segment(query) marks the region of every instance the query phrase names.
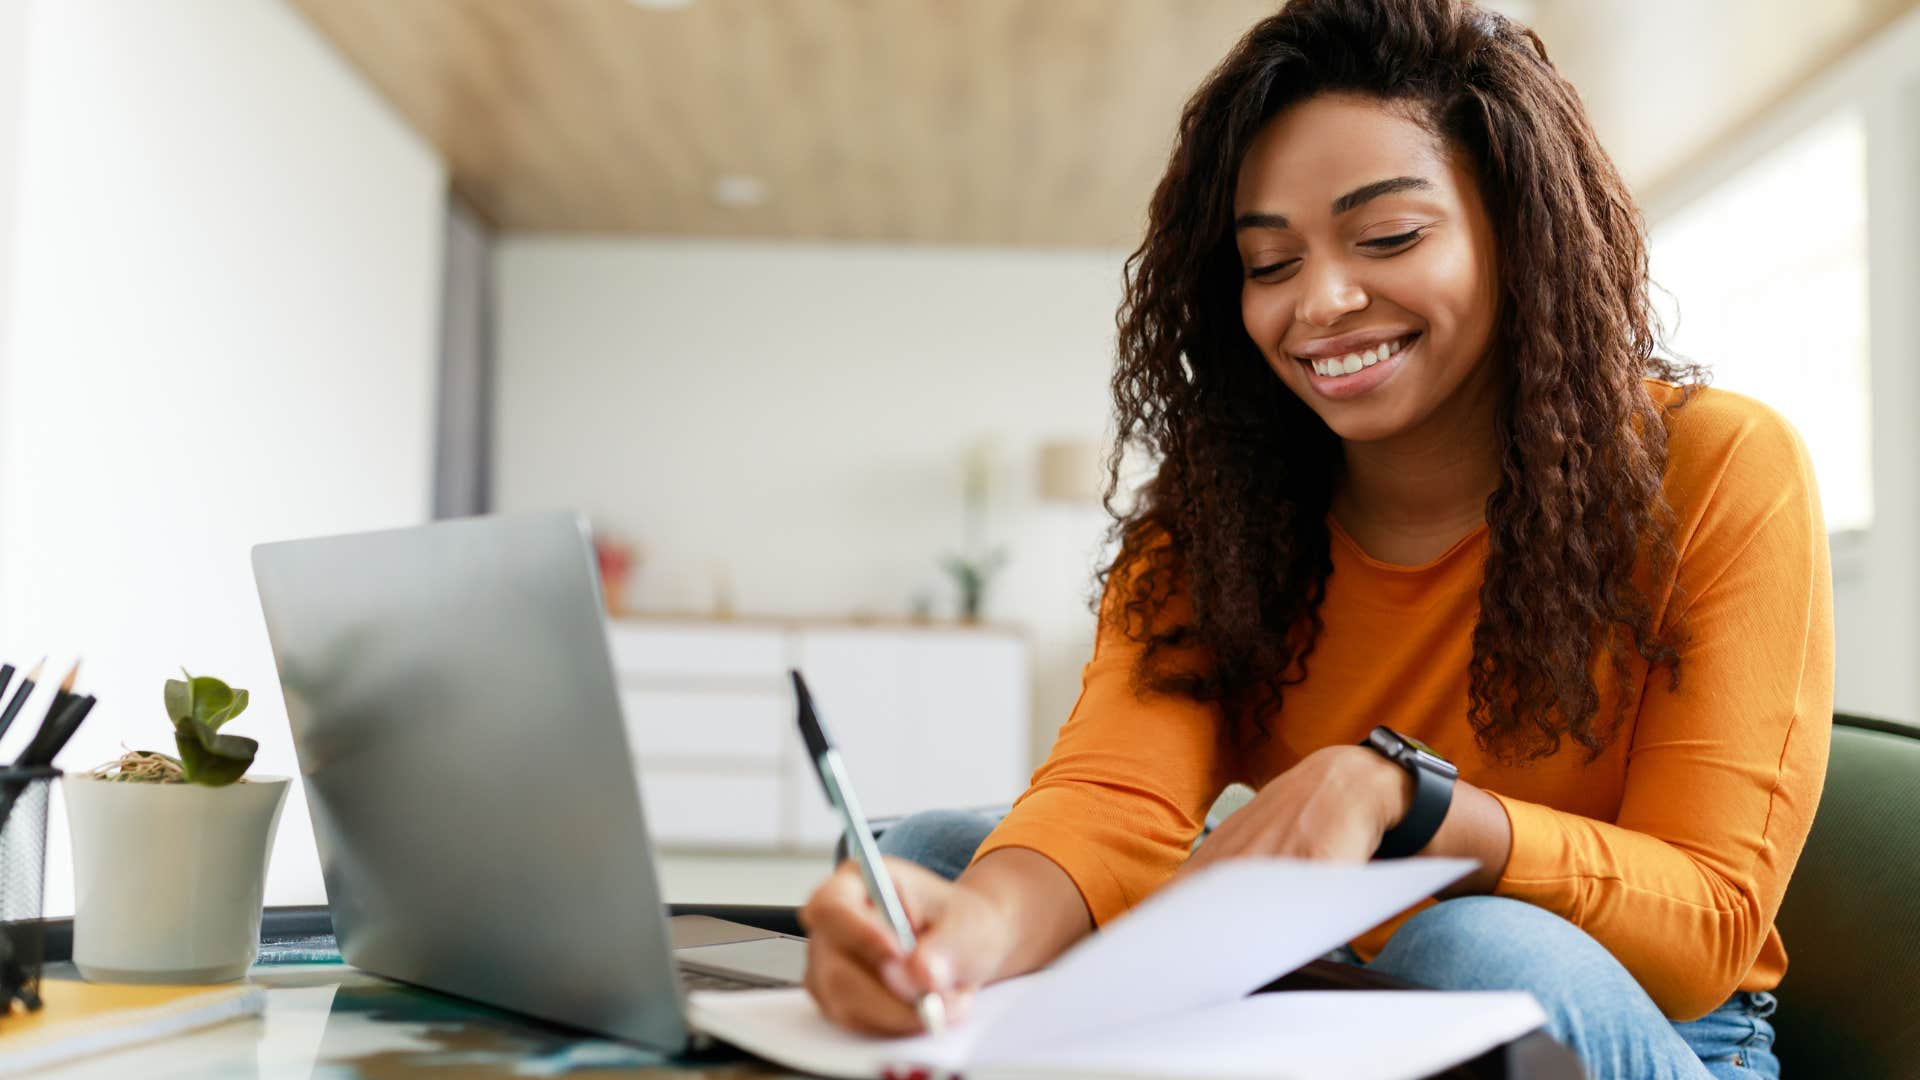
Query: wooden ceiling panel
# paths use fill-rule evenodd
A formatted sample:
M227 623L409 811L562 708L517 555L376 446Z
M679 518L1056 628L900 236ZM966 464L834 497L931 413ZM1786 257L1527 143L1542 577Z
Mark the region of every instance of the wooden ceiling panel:
M447 159L457 190L500 228L519 230L1034 246L1133 247L1184 100L1247 28L1278 7L1278 0L694 0L666 11L625 0L292 0ZM1629 182L1650 190L1670 185L1724 138L1916 5L1909 0L1482 0L1533 25L1590 104L1595 125ZM732 209L714 201L714 181L729 174L758 178L767 193L763 204Z
M699 0L661 11L617 0L294 0L297 5L447 159L459 192L499 227L524 230L1059 246L1130 246L1137 241L1148 196L1163 167L1180 106L1246 27L1276 7L1268 0ZM736 173L760 178L765 202L745 209L720 206L711 194L715 179Z

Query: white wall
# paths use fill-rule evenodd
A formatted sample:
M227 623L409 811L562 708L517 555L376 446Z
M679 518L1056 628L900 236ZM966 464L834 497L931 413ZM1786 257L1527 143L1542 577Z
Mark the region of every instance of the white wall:
M15 240L17 225L17 194L21 157L20 127L24 114L29 0L0 0L0 403L7 401L8 339L7 327L11 324ZM0 508L4 507L7 495L4 440L0 440ZM4 580L6 567L0 560L0 580ZM4 627L5 613L0 609L0 627Z
M234 730L260 739L259 772L294 774L290 736L248 564L248 547L265 539L424 520L429 508L433 364L445 171L431 152L285 2L41 0L32 6L17 237L10 253L16 281L0 410L0 654L15 658L84 656L83 683L101 703L60 764L78 770L118 755L120 745L167 748L172 738L161 708L161 682L183 664L253 690L253 707ZM313 903L325 899L297 785L280 826L267 892L268 903ZM49 911L72 910L66 840L56 819L49 869ZM0 755L11 758L25 732L13 731Z
M999 463L990 535L1017 555L989 590L988 617L1027 627L1035 647L1037 742L1044 746L1072 704L1092 636L1090 575L1105 519L1098 507L1039 504L1033 494L1036 447L1051 437L1098 439L1107 428L1114 313L1120 297L1120 254L602 240L507 236L497 247L499 327L495 505L504 510L575 506L642 545L642 564L630 602L645 610L707 611L721 575L739 610L760 613L905 613L917 593L931 594L940 614L952 612L952 594L938 563L961 543L961 463L968 446L983 437L995 440Z

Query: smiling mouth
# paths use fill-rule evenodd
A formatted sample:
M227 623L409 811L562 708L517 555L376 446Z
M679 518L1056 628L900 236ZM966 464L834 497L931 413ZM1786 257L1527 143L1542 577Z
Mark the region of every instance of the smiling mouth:
M1416 332L1368 349L1362 350L1339 357L1319 359L1295 358L1299 363L1309 367L1316 375L1328 378L1337 378L1356 373L1398 355L1414 342L1420 335Z

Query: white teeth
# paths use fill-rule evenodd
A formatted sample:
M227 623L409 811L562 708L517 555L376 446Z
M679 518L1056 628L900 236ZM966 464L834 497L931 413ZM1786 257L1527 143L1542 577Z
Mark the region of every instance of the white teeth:
M1356 372L1366 367L1370 367L1392 356L1406 344L1406 338L1398 341L1386 342L1372 348L1337 358L1310 360L1311 368L1322 377L1335 377Z

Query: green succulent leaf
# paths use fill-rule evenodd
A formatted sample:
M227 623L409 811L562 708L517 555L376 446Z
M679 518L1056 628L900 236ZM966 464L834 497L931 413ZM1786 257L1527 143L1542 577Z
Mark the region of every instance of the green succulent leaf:
M164 699L167 715L177 728L182 722L191 718L192 712L191 686L188 681L170 679L165 682Z
M248 700L247 692L229 687L224 681L209 676L201 676L191 679L191 714L194 722L217 731L220 726L244 710Z
M192 727L188 732L176 732L176 741L183 770L188 781L209 786L224 786L239 780L252 765L259 744L254 740L243 736L214 734L201 727Z
M250 768L259 747L255 739L219 733L219 728L245 711L249 700L248 691L229 687L224 681L208 676L194 677L183 670L186 680L167 680L163 695L187 781L217 787L235 782Z

